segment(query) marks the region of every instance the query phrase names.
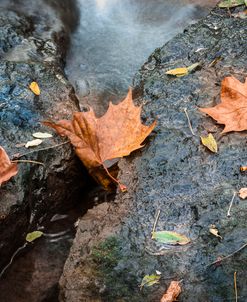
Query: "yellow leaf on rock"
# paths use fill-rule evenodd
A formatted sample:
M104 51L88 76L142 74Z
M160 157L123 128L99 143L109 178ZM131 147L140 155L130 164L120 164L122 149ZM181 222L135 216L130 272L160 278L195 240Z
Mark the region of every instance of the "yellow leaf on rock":
M240 192L238 193L240 198L242 199L246 199L247 197L247 188L242 188L238 191Z
M178 68L172 69L167 71L166 74L176 76L184 76L188 74L188 70L187 67L181 67L183 68Z
M25 145L26 148L33 147L40 145L43 141L40 139L34 139L36 140L28 141Z
M161 277L162 276L158 275L152 274L154 275L145 275L142 280L140 287L142 290L143 286L153 286L155 284L159 283L159 281Z
M40 95L40 90L39 86L37 82L32 82L29 86L30 90L36 95Z
M211 133L209 133L208 136L202 136L200 137L201 139L202 144L206 147L211 151L215 153L218 151L217 143L215 139Z

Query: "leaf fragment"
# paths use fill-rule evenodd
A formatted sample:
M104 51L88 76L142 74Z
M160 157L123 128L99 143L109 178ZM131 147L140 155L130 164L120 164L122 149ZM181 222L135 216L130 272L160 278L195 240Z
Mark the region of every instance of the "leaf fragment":
M214 137L210 132L207 136L202 136L200 137L201 139L202 144L206 147L211 151L215 153L217 153L218 150L217 143Z
M215 225L210 225L209 232L213 235L221 239L223 239L222 236L219 235L219 232Z
M151 275L146 275L143 277L140 287L140 289L142 289L144 285L145 286L149 287L159 283L161 277L162 276L153 274Z
M3 147L0 146L0 187L2 183L8 181L11 177L15 176L18 172L17 164L10 161L9 157Z
M28 242L32 242L37 239L41 237L44 233L41 231L34 231L32 232L27 234L26 237L26 241Z
M185 245L189 243L190 241L191 240L187 237L178 233L171 231L158 231L152 233L152 239L153 239L161 243L163 243L171 245Z
M181 289L180 282L176 281L171 281L171 282L166 292L162 297L160 301L161 302L172 302L177 301L177 298L181 292Z
M52 134L43 132L35 132L37 133L33 133L32 136L39 139L51 138L52 136Z
M232 14L232 15L234 18L245 19L247 18L247 8L246 10L236 13ZM246 1L246 7L247 5L247 0Z
M25 145L26 148L34 147L40 145L43 141L40 139L34 139L36 140L28 141Z
M40 93L40 89L39 86L37 82L32 82L29 86L30 89L35 95L39 96L41 92Z
M247 188L241 188L238 193L240 198L242 199L246 199L247 197Z
M233 77L227 77L223 79L221 86L221 103L213 107L207 108L199 108L200 111L206 113L214 119L220 124L225 124L225 129L221 132L224 133L234 131L242 131L247 130L247 77L244 83Z
M245 4L246 4L246 0L223 0L217 5L221 8L230 8L238 6Z

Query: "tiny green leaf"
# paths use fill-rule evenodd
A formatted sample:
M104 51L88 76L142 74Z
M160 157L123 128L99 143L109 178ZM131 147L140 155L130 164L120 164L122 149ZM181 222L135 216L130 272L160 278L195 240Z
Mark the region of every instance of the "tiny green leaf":
M246 6L246 0L223 0L217 5L221 8L230 8L245 4Z
M35 240L43 235L43 232L41 231L34 231L32 232L27 234L26 236L26 240L27 242L31 242Z
M154 275L145 275L143 279L142 280L140 287L142 290L143 286L153 286L154 284L158 284L161 277L161 276L153 274Z
M163 243L173 245L184 245L189 243L190 241L190 239L183 235L179 234L175 232L169 231L158 231L152 233L152 239L153 239L161 243Z
M190 72L191 72L199 66L200 66L200 64L202 63L199 62L195 63L187 67L189 73Z
M211 133L209 133L208 136L201 136L201 141L204 146L205 146L211 151L215 153L218 151L217 143L215 139Z

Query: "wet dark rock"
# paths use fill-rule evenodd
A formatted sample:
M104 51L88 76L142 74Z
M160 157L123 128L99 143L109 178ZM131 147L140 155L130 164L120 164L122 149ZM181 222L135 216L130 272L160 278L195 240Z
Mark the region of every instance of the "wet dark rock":
M239 301L247 301L246 275L247 249L244 249L218 266L206 267L220 256L225 256L237 250L246 242L247 234L246 222L247 204L236 196L231 212L231 218L226 215L234 192L246 186L246 174L240 174L239 166L246 163L246 132L221 134L223 127L215 124L213 120L199 112L197 106L206 107L214 105L219 102L220 86L223 78L232 75L243 81L247 71L246 31L247 24L246 20L231 18L227 10L214 9L208 17L196 24L191 26L152 54L135 78L134 83L136 95L140 95L144 102L143 116L148 123L155 117L158 121L157 127L143 150L136 152L128 158L120 161L121 173L120 180L128 186L127 194L118 194L114 202L110 204L102 204L89 211L80 221L73 247L65 265L64 273L60 281L60 301L159 301L171 280L182 280L182 293L178 301L213 302L234 300L233 273L237 272ZM191 244L181 247L164 247L151 240L151 233L157 210L161 211L156 230L172 230L186 235L192 240ZM212 154L201 145L199 137L204 130L214 133L219 145L219 154ZM201 68L185 77L171 78L164 73L169 69L189 65L201 61ZM154 274L156 270L160 271L162 275L160 284L140 291L138 286L145 274ZM222 240L209 233L209 228L212 223L220 230ZM196 136L190 132L184 110L186 106ZM217 58L222 58L215 64L209 64ZM236 11L245 9L239 6ZM96 256L94 246L98 247Z
M0 1L0 134L0 145L4 147L11 158L16 154L23 154L34 150L34 152L20 158L24 160L32 160L44 163L44 166L28 163L18 163L19 174L0 187L0 270L9 262L12 255L24 242L26 233L40 228L47 217L52 216L55 210L62 208L69 207L80 199L82 189L85 185L85 172L68 143L56 148L40 151L36 150L55 145L63 141L54 134L54 138L44 140L43 144L31 150L17 146L33 139L32 133L39 131L53 132L41 125L41 120L69 118L72 112L78 110L78 104L72 87L64 76L63 69L63 62L68 43L68 35L73 25L64 23L60 20L65 19L66 11L62 9L66 3L71 5L71 11L73 11L73 1L65 1L60 11L56 11L50 6L49 1L37 1L38 2L22 1ZM28 87L32 81L38 82L41 90L41 96L35 96ZM52 1L52 5L58 6L58 1ZM0 297L1 302L7 298Z

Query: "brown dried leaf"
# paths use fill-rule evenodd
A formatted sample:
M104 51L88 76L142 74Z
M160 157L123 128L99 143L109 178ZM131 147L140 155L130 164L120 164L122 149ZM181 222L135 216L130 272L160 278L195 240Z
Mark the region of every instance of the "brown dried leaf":
M246 199L247 197L247 188L242 188L238 191L240 192L238 193L240 198L242 199Z
M7 181L12 177L18 173L18 171L17 164L11 162L5 150L0 146L0 187L2 183Z
M162 297L160 301L161 302L171 302L176 301L177 298L181 292L180 282L176 281L172 281L169 286L166 292Z
M233 77L227 77L222 81L221 92L221 103L220 103L214 107L206 108L200 108L200 112L201 111L209 115L214 119L220 124L225 124L225 127L222 133L233 131L240 131L247 130L247 77L244 84L237 79Z
M61 120L56 123L45 120L44 124L53 128L62 136L67 136L73 145L78 156L88 169L94 168L104 164L106 160L127 156L133 151L143 147L142 143L155 127L156 122L148 126L143 125L140 118L141 111L141 107L136 107L133 102L132 97L132 90L130 89L125 99L117 105L109 104L108 110L104 116L97 118L91 107L88 112L75 112L72 120Z

